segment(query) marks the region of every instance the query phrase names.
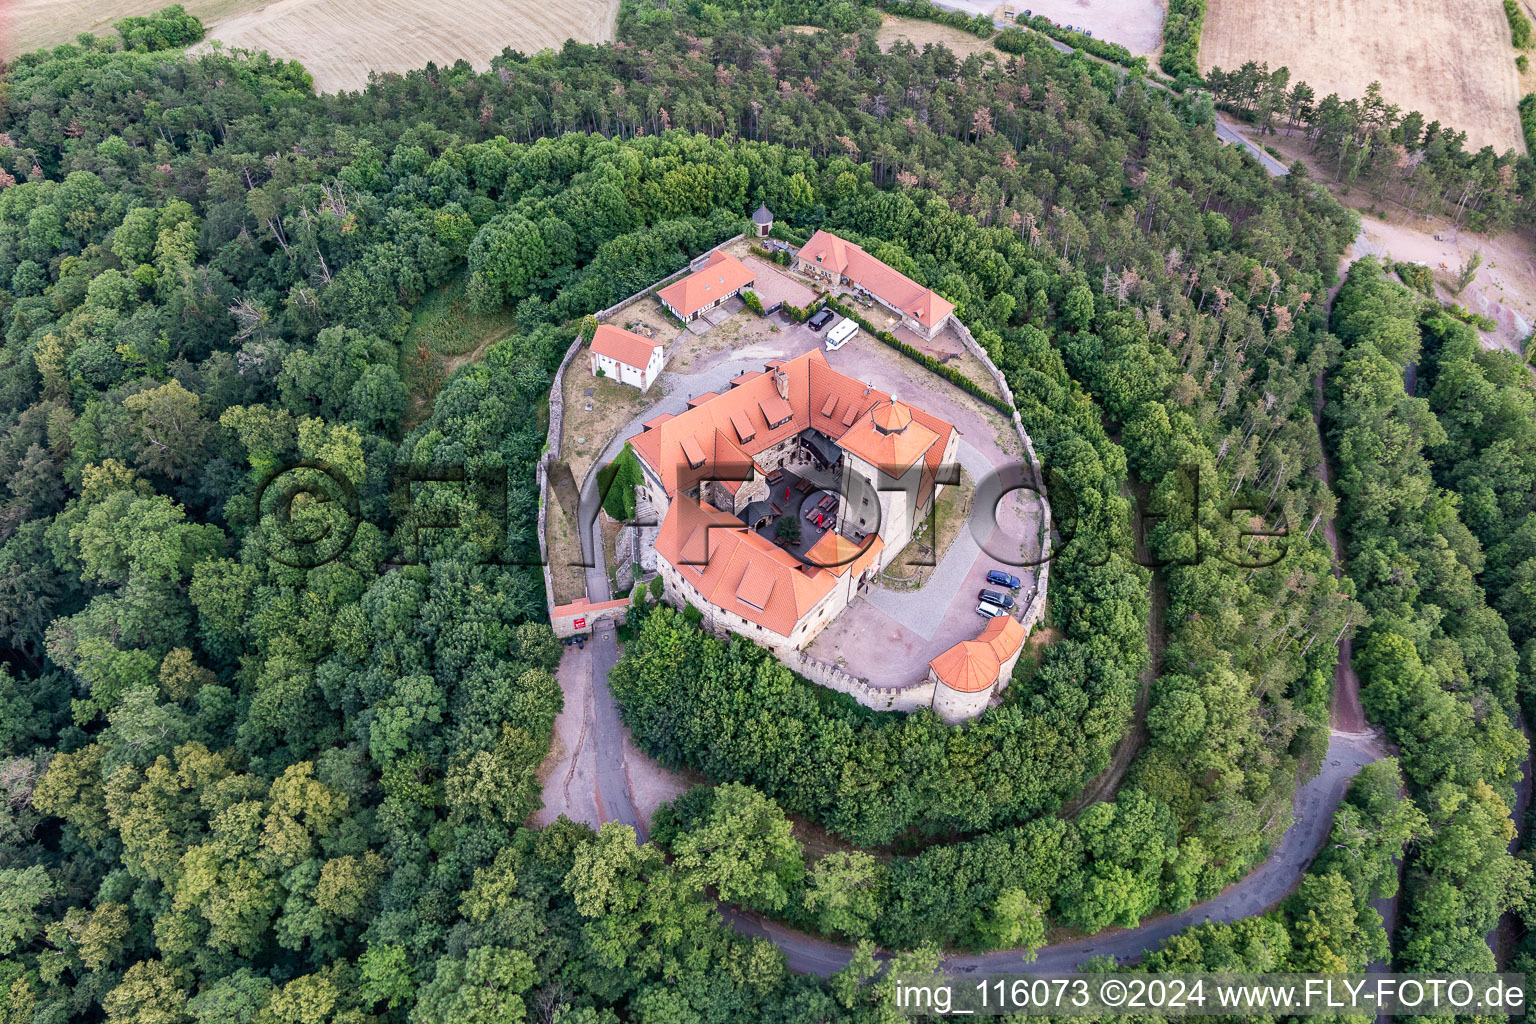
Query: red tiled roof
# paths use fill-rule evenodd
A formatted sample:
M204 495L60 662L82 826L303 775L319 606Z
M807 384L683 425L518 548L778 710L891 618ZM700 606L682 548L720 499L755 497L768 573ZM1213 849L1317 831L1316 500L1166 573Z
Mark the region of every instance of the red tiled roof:
M642 371L646 369L654 352L663 347L661 343L610 325L604 324L598 326L591 343L593 353L607 357Z
M902 431L912 422L912 414L907 407L892 397L889 401L878 405L871 412L871 420L877 428L885 432Z
M936 472L955 427L918 408L905 406L913 420L900 434L880 435L866 414L891 398L887 395L831 368L822 350L814 349L788 361L775 361L784 381L787 399L780 397L775 372L762 373L630 438L636 453L661 482L668 495L690 487L720 464L740 465L789 436L814 428L846 447L877 465L903 473L917 458L925 458L925 473ZM899 439L876 449L860 439L868 435L871 439L893 437ZM774 428L765 412L790 417ZM750 439L742 439L739 420L752 431Z
M759 400L759 407L768 423L773 424L779 423L792 417L794 413L789 403L775 393L767 396Z
M910 411L890 399L875 405L871 413L854 424L838 441L840 446L894 478L901 477L940 441L939 435L924 424L913 420ZM882 429L881 423L902 423L898 429Z
M1024 626L1010 615L992 617L975 640L961 641L932 660L929 665L937 678L947 686L959 692L973 693L983 691L996 682L1003 663L1013 657L1021 648L1025 638Z
M886 545L878 535L869 536L862 546L832 530L828 530L803 555L804 561L841 577L851 571L856 577L872 564Z
M709 258L702 269L660 290L658 296L682 316L688 317L722 298L733 294L754 281L754 273L734 257L717 250Z
M730 419L740 442L745 443L750 442L755 436L755 430L746 416L739 410L730 413Z
M988 646L976 641L961 641L930 661L930 667L939 681L954 690L967 693L975 693L986 689L996 683L1000 665Z
M887 304L910 315L925 327L933 327L953 312L954 305L931 289L922 286L866 252L860 246L819 229L800 250L799 256L806 261L823 265L879 298Z
M658 533L655 549L711 604L788 638L798 622L829 593L837 581L831 573L816 568L806 572L797 559L722 511L681 496L671 504Z
M1027 638L1027 634L1022 624L1010 615L994 616L983 629L977 640L988 645L1000 663L1006 661L1019 651Z
M736 593L737 597L756 608L763 610L767 608L776 581L774 573L765 567L760 569L754 562L749 560Z

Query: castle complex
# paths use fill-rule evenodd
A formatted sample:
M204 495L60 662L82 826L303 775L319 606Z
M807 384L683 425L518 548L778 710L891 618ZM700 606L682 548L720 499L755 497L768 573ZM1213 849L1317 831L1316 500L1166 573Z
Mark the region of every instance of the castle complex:
M662 520L655 547L668 598L701 609L708 627L741 633L772 649L804 648L910 541L944 485L940 468L954 463L959 434L951 424L831 368L819 349L786 361L776 360L734 379L724 393L698 395L684 412L653 417L630 441L643 469L644 485L636 494ZM795 517L792 530L779 524L784 516Z

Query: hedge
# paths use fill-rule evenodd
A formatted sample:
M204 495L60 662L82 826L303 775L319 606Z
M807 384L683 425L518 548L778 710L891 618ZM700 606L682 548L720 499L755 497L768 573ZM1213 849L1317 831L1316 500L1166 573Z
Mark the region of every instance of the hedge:
M1199 78L1198 51L1206 5L1205 0L1169 0L1163 33L1164 49L1160 67L1168 74L1176 77L1189 76Z
M988 391L984 387L954 368L901 341L888 331L878 329L854 310L829 297L825 303L826 307L850 319L883 343L920 363L931 372L949 381L976 398L984 402L1005 415L1011 415L1014 410L1007 402Z

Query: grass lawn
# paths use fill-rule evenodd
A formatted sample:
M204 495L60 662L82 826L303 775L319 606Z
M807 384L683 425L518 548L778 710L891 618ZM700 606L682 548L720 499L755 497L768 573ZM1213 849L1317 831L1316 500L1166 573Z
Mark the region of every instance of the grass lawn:
M974 482L962 467L959 486L946 487L937 499L932 528L927 520L918 526L917 533L898 558L885 568L877 579L878 584L894 590L910 590L919 588L925 584L964 525L968 517L974 492ZM919 544L934 548L931 553L918 552ZM929 529L937 529L937 544L929 534Z
M560 385L563 389L565 411L561 447L562 457L570 466L578 485L584 482L593 464L623 427L637 415L652 406L661 395L661 385L657 382L648 393L620 383L611 378L592 376L584 349L572 360Z
M408 424L415 424L425 418L438 391L457 368L479 358L490 345L514 333L516 329L510 308L505 307L490 313L477 313L471 307L466 294L466 276L460 275L427 295L412 312L412 323L401 351L399 373L412 400L406 416Z

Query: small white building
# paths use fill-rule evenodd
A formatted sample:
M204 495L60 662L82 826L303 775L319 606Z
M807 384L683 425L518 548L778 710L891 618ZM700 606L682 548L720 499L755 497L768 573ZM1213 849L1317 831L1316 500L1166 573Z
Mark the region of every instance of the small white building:
M601 375L644 391L648 390L664 365L664 346L659 342L619 328L604 324L597 328L590 347L590 371L595 376Z

